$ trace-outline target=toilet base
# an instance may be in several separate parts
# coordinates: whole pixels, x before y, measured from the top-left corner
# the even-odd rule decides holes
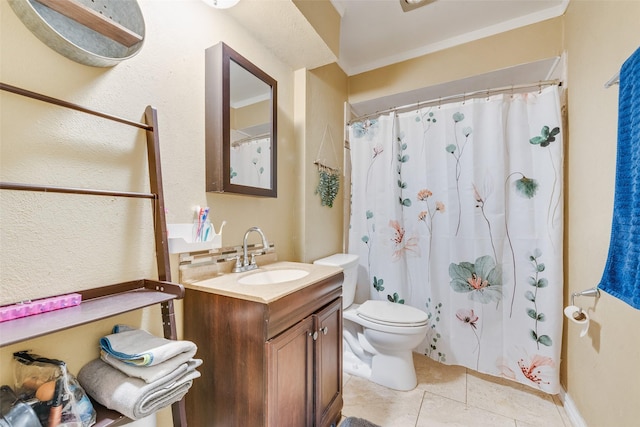
[[[402,391],[408,391],[414,389],[417,385],[417,378],[413,361],[412,351],[393,354],[375,354],[372,360],[371,376],[369,379],[374,382],[389,388]]]
[[[371,366],[364,362],[360,359],[352,352],[346,349],[343,354],[343,370],[345,373],[367,379],[370,379],[371,375]]]
[[[373,355],[368,364],[354,354],[346,345],[343,355],[343,369],[345,373],[366,379],[388,388],[403,391],[408,391],[414,389],[417,385],[417,378],[413,361],[412,351],[407,354],[389,355],[381,354]]]
[[[364,378],[386,387],[397,390],[406,391],[414,389],[417,384],[417,379],[411,349],[397,351],[388,347],[376,349],[367,339],[361,326],[345,319],[343,326],[343,369],[345,373]]]

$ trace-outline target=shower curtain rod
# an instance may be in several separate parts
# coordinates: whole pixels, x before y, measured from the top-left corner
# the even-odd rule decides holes
[[[232,142],[230,146],[235,147],[247,143],[254,142],[252,141],[263,139],[270,136],[270,132],[262,134],[253,136],[246,137]]]
[[[477,98],[481,95],[488,96],[500,93],[506,93],[529,88],[538,88],[541,90],[543,86],[562,85],[561,80],[555,79],[553,80],[547,80],[534,83],[507,86],[496,88],[475,91],[432,99],[425,101],[421,101],[406,105],[378,111],[355,118],[348,121],[346,125],[350,125],[355,122],[393,112],[397,113],[415,108],[419,108],[425,106],[438,105],[445,101],[449,101],[459,99],[463,100]]]

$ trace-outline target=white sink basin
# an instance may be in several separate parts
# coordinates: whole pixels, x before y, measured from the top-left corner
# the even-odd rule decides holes
[[[250,274],[238,279],[238,283],[245,285],[263,285],[274,284],[296,280],[297,280],[309,275],[309,271],[300,269],[280,269],[276,270],[270,270],[262,271]]]

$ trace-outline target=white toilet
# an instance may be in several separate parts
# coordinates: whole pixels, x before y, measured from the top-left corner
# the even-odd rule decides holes
[[[410,390],[416,387],[417,380],[411,351],[425,339],[428,327],[428,314],[414,307],[382,300],[369,300],[359,305],[353,303],[356,291],[358,256],[351,254],[336,254],[315,261],[316,264],[342,267],[344,271],[343,292],[343,342],[344,356],[343,361],[344,371],[350,374],[366,378],[381,385],[398,390]]]

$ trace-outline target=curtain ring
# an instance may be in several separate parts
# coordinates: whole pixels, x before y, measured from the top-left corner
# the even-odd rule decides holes
[[[514,97],[514,87],[512,83],[511,88],[511,99],[515,98]]]
[[[466,101],[466,93],[463,93],[463,101],[462,105],[465,105]]]
[[[539,94],[543,93],[542,92],[542,81],[539,81]]]
[[[438,110],[442,109],[441,108],[441,98],[438,98]]]
[[[487,96],[486,100],[489,101],[490,97],[490,89],[487,89]]]

